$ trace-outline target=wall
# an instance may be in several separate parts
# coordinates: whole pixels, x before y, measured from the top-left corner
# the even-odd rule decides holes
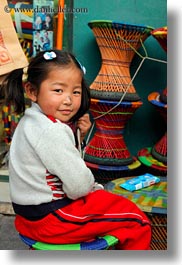
[[[73,51],[87,70],[86,78],[89,84],[91,84],[97,75],[101,64],[100,53],[91,29],[87,25],[90,20],[108,20],[138,24],[143,24],[151,26],[154,28],[162,27],[167,25],[167,0],[156,0],[158,1],[149,0],[145,1],[141,0],[117,0],[113,1],[95,0],[90,1],[86,0],[74,0],[74,8],[85,8],[87,12],[78,12],[73,15]],[[164,133],[166,128],[164,122],[154,106],[149,103],[147,98],[150,93],[154,91],[158,91],[166,87],[167,83],[167,68],[166,64],[152,61],[146,59],[134,82],[135,89],[140,96],[144,104],[135,113],[126,126],[124,135],[126,143],[130,151],[134,156],[142,147],[152,146],[157,142]],[[145,46],[148,56],[166,61],[167,54],[163,50],[155,39],[151,35],[145,42]],[[136,56],[133,61],[131,67],[131,75],[134,73],[141,60]]]

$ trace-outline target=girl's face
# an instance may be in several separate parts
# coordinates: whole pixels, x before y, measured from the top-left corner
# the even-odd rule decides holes
[[[64,69],[57,67],[53,68],[48,75],[47,79],[42,82],[38,96],[35,95],[35,100],[32,100],[39,105],[41,109],[46,115],[50,115],[59,120],[63,122],[67,122],[77,113],[79,109],[81,104],[82,92],[82,88],[81,84],[82,80],[82,75],[80,70],[76,66],[72,65]]]

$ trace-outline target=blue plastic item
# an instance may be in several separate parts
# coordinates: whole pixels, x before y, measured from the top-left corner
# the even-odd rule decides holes
[[[160,182],[160,178],[157,177],[152,175],[152,174],[147,173],[143,175],[141,175],[139,176],[125,181],[124,183],[120,184],[120,188],[121,187],[129,191],[133,191],[141,189],[152,185],[156,183]]]

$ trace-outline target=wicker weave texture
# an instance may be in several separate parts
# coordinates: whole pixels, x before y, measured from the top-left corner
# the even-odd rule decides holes
[[[166,25],[165,27],[163,27],[157,28],[152,31],[151,30],[151,35],[156,39],[164,50],[165,51],[167,52],[167,37],[168,29]]]
[[[167,133],[165,133],[163,137],[155,144],[151,151],[151,153],[154,157],[155,158],[160,161],[166,164],[167,164]]]
[[[157,214],[152,214],[146,213],[151,222],[152,228],[152,232],[151,249],[154,250],[167,250],[167,215]]]
[[[95,119],[96,129],[95,133],[93,137],[88,144],[85,149],[85,160],[91,162],[98,164],[107,165],[127,165],[132,163],[133,159],[125,143],[123,136],[124,129],[127,122],[132,116],[137,109],[142,105],[142,101],[134,102],[121,102],[118,106],[113,109],[112,108],[117,105],[118,102],[101,100],[91,99],[91,105],[90,110],[92,114]]]
[[[112,99],[119,99],[123,93],[127,90],[124,99],[126,100],[133,101],[140,100],[140,98],[137,94],[135,89],[131,81],[130,69],[130,65],[132,61],[136,51],[140,48],[142,44],[150,34],[150,32],[153,28],[145,26],[127,24],[125,23],[120,23],[109,21],[93,21],[88,24],[92,30],[99,48],[101,55],[102,61],[101,68],[97,76],[94,81],[91,85],[91,93],[92,97],[106,99],[105,94],[107,95],[108,92],[115,92],[117,93],[112,95]]]

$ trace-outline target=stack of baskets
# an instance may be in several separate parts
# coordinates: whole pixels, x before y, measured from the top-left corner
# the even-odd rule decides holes
[[[148,167],[150,172],[159,175],[167,176],[167,132],[165,132],[163,136],[157,142],[153,147],[149,147],[141,149],[138,153],[138,158],[144,165]],[[167,87],[160,92],[152,92],[148,97],[149,102],[154,106],[164,120],[167,128]],[[151,34],[159,43],[162,48],[167,52],[167,26],[164,27],[155,29],[151,33]]]
[[[141,164],[137,159],[130,154],[123,137],[124,129],[127,122],[132,117],[134,113],[142,104],[142,102],[133,85],[130,73],[130,66],[136,51],[141,47],[142,43],[146,40],[153,28],[147,26],[130,24],[103,20],[93,21],[88,23],[96,39],[101,55],[102,62],[100,70],[97,76],[90,87],[91,91],[91,106],[90,110],[95,122],[95,128],[96,130],[92,138],[89,142],[85,150],[85,154],[84,158],[88,167],[92,170],[97,181],[101,183],[106,183],[111,180],[121,177],[122,173],[126,174],[131,170],[137,169]]]

